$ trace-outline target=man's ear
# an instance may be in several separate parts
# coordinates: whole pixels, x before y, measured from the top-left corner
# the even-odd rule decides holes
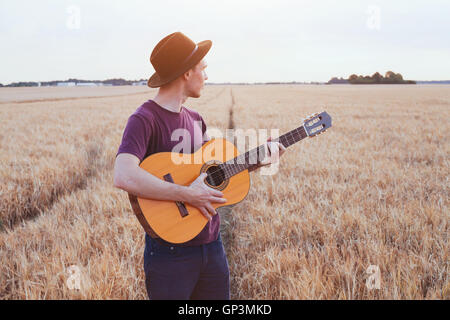
[[[193,71],[194,70],[190,69],[183,74],[183,78],[184,80],[188,80],[190,76]]]

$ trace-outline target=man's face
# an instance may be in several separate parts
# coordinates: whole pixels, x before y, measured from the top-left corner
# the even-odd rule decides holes
[[[186,83],[186,92],[189,97],[197,98],[201,96],[201,91],[204,85],[204,81],[208,79],[208,77],[205,70],[207,66],[206,60],[202,59],[198,64],[189,71],[189,75],[188,79]]]

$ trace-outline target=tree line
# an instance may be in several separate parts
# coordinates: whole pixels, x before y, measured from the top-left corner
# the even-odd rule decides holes
[[[379,72],[375,72],[372,76],[366,76],[358,75],[354,74],[350,75],[348,79],[339,78],[335,77],[328,81],[328,84],[346,83],[353,84],[416,84],[416,82],[412,80],[404,80],[402,75],[400,73],[396,73],[392,71],[387,71],[383,77]]]
[[[0,83],[0,87],[27,87],[48,86],[55,86],[59,83],[73,83],[77,84],[82,83],[93,83],[98,84],[118,86],[125,85],[131,85],[136,82],[141,81],[147,81],[146,79],[136,80],[127,80],[120,78],[114,79],[102,80],[90,80],[70,79],[63,81],[57,80],[53,81],[39,82],[14,82],[7,85],[4,85]]]

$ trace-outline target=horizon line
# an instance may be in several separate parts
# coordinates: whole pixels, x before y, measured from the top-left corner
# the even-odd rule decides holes
[[[147,82],[147,79],[134,80],[130,80],[122,78],[112,78],[101,80],[89,80],[74,78],[70,78],[66,80],[59,80],[37,81],[22,81],[12,82],[8,84],[3,84],[0,82],[1,87],[6,87],[10,86],[14,84],[27,83],[36,83],[36,84],[57,82],[58,83],[74,83],[72,82],[81,83],[102,83],[106,81],[111,81],[116,80],[130,82],[134,83]],[[205,82],[205,85],[235,84],[320,84],[324,84],[328,83],[331,79],[326,81],[298,81],[294,80],[290,81],[267,81],[247,82],[243,81],[231,82]],[[450,82],[450,79],[443,79],[439,80],[435,79],[429,80],[421,80],[409,79],[417,82]],[[347,80],[341,77],[337,79],[342,79]],[[337,83],[330,83],[333,84],[339,84]]]

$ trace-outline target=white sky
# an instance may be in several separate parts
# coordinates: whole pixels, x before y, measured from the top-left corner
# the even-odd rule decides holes
[[[0,0],[0,82],[64,80],[70,78],[101,80],[118,77],[129,79],[147,78],[154,72],[149,60],[150,52],[160,39],[172,32],[181,31],[196,42],[208,39],[213,41],[213,46],[206,57],[209,82],[321,81],[326,81],[335,76],[347,77],[352,73],[370,75],[377,71],[383,74],[389,70],[402,73],[405,79],[424,80],[450,80],[450,0],[373,1],[359,0],[324,1],[252,0],[185,0],[111,0],[107,1],[55,0]]]

